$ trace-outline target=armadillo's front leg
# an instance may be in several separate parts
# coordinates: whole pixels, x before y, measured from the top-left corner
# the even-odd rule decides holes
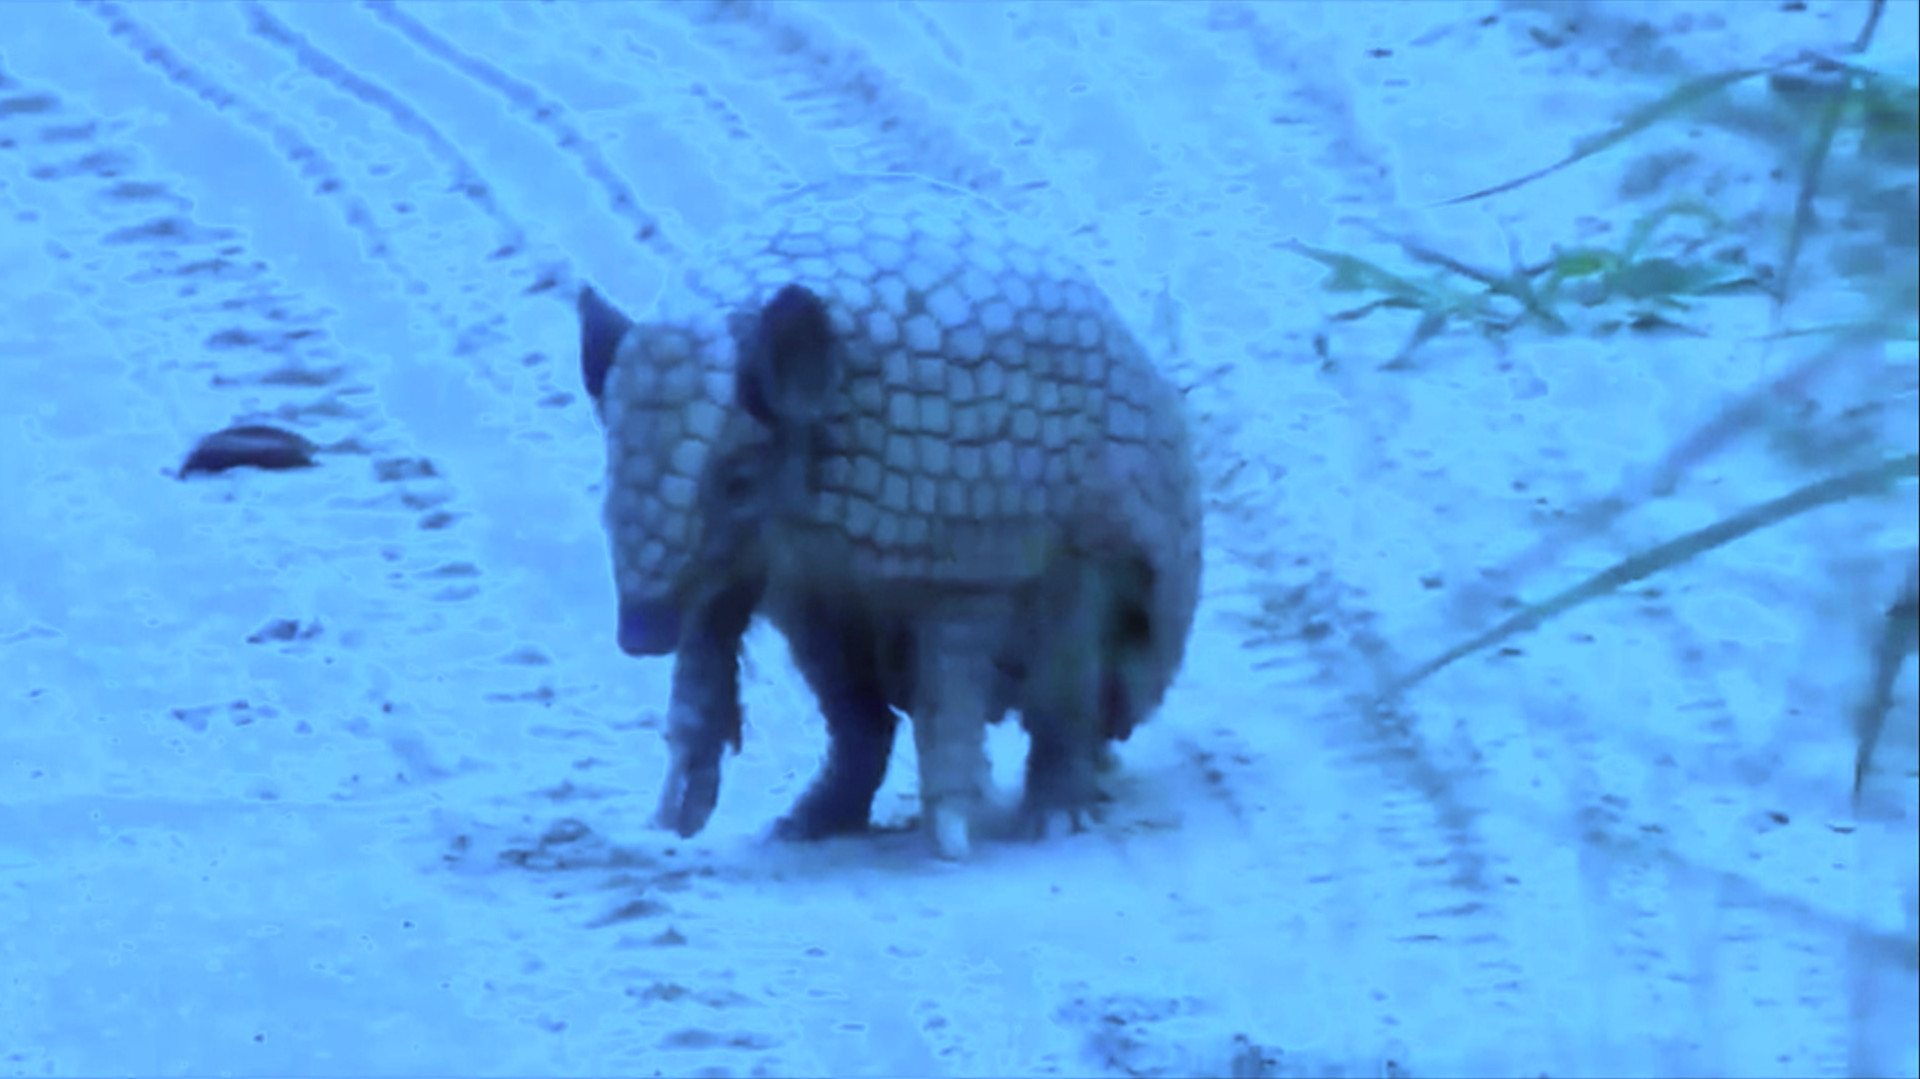
[[[916,648],[915,698],[912,719],[919,762],[923,824],[939,857],[960,861],[970,856],[973,829],[983,810],[991,769],[985,750],[985,727],[995,706],[997,624],[990,619],[959,616],[929,618],[919,627]]]
[[[739,694],[739,662],[743,638],[759,595],[756,588],[744,586],[727,591],[693,610],[676,654],[667,719],[667,734],[670,762],[654,824],[688,838],[703,830],[717,803],[723,748],[730,744],[737,753],[742,741],[742,711]]]
[[[874,627],[866,619],[836,611],[831,603],[813,599],[794,616],[779,618],[791,645],[794,661],[819,701],[828,728],[827,762],[806,792],[775,826],[775,836],[785,839],[808,840],[863,831],[869,827],[873,800],[885,776],[899,717],[888,705],[880,646]]]

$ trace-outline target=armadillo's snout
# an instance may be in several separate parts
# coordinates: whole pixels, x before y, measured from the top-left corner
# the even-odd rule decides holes
[[[621,651],[633,656],[658,656],[672,653],[678,646],[682,618],[680,608],[671,601],[640,601],[623,599],[620,605],[617,639]]]

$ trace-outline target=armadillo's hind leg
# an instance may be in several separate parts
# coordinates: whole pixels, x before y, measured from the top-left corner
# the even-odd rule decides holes
[[[818,699],[828,727],[827,762],[804,795],[774,827],[775,837],[791,840],[808,840],[864,831],[869,827],[873,800],[885,776],[899,717],[887,704],[874,631],[863,619],[838,618],[822,607],[811,611],[802,625],[789,635],[794,660]]]
[[[1101,707],[1103,683],[1109,673],[1094,641],[1083,637],[1051,647],[1031,677],[1023,705],[1023,725],[1030,737],[1023,796],[1015,830],[1031,838],[1044,838],[1054,816],[1065,816],[1073,832],[1083,831],[1089,819],[1099,820],[1101,795],[1098,762],[1105,745]]]
[[[1098,778],[1118,768],[1110,740],[1125,738],[1136,722],[1141,678],[1151,661],[1143,616],[1137,611],[1139,592],[1126,566],[1072,560],[1056,567],[1041,587],[1039,611],[1029,619],[1040,630],[1032,645],[1022,699],[1023,724],[1031,739],[1018,829],[1035,838],[1045,836],[1051,817],[1064,814],[1075,832],[1102,816],[1102,803],[1110,800]]]
[[[985,727],[996,705],[996,621],[963,611],[950,618],[930,617],[919,628],[915,651],[916,666],[912,718],[919,764],[923,824],[939,858],[962,861],[970,856],[974,828],[983,813],[991,769],[985,750]]]

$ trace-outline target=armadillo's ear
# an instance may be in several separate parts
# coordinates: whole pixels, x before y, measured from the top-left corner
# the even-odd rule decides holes
[[[590,286],[584,286],[579,294],[578,309],[580,324],[581,364],[584,387],[592,399],[598,402],[621,341],[633,324],[632,320],[611,305]]]
[[[783,287],[754,317],[742,321],[739,328],[740,359],[736,369],[736,403],[767,426],[805,424],[819,417],[839,375],[839,357],[825,304],[817,295],[802,286],[791,284]]]

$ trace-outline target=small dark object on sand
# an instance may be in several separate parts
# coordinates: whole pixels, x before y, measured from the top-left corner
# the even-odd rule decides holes
[[[317,447],[309,440],[297,434],[267,425],[243,424],[230,427],[206,436],[195,446],[177,473],[181,480],[195,473],[219,473],[239,466],[250,466],[271,470],[284,470],[314,466]]]

